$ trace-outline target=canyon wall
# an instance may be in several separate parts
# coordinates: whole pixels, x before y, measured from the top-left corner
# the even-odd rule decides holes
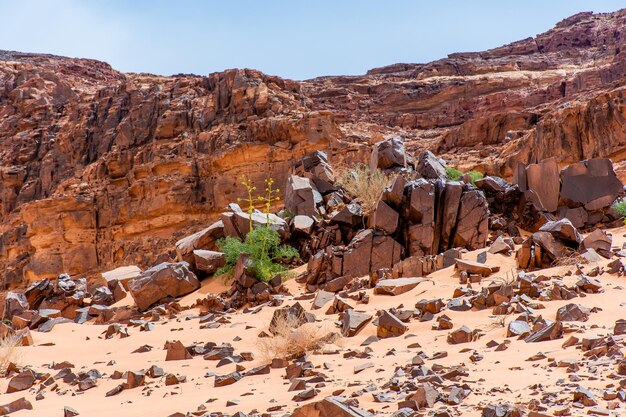
[[[128,263],[145,267],[171,254],[173,241],[208,224],[229,203],[244,194],[238,180],[243,173],[258,184],[271,175],[282,188],[293,161],[314,150],[325,149],[334,165],[367,158],[372,143],[394,134],[403,136],[410,151],[430,149],[461,169],[474,169],[511,178],[518,162],[535,162],[553,155],[562,165],[592,157],[612,157],[622,181],[626,175],[626,113],[624,93],[626,78],[626,10],[605,14],[582,13],[566,19],[544,34],[483,52],[453,54],[444,59],[426,64],[397,64],[372,70],[361,76],[324,77],[297,82],[247,69],[229,70],[204,76],[182,74],[168,77],[145,74],[124,74],[99,61],[0,51],[0,264],[5,285],[66,272],[73,274],[89,274]]]

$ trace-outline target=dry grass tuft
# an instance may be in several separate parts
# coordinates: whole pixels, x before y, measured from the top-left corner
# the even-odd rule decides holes
[[[553,262],[553,266],[574,266],[580,264],[586,264],[588,263],[587,259],[582,256],[575,250],[569,247],[565,247],[564,256],[558,259]]]
[[[372,170],[368,165],[362,164],[357,164],[339,170],[339,182],[346,190],[352,196],[359,199],[362,207],[365,213],[369,213],[373,209],[384,190],[390,182],[390,177],[378,169]]]
[[[15,363],[18,359],[19,355],[18,347],[21,346],[20,342],[20,338],[14,335],[10,335],[0,340],[0,375],[4,375],[8,367],[11,363]]]
[[[306,353],[318,351],[328,344],[336,344],[341,337],[338,333],[332,331],[323,324],[315,323],[305,323],[299,326],[300,320],[292,315],[278,317],[275,323],[273,336],[258,339],[258,346],[262,359],[267,362],[271,362],[274,359],[291,359],[302,355]]]

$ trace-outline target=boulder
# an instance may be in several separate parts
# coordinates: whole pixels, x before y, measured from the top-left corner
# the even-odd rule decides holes
[[[173,297],[179,297],[187,294],[199,288],[200,284],[196,276],[189,269],[189,265],[185,262],[170,263],[164,262],[148,269],[138,277],[130,280],[128,283],[130,293],[134,300],[140,311],[145,311],[153,304],[168,296]]]
[[[500,266],[491,266],[484,264],[467,260],[456,259],[456,269],[459,271],[465,271],[471,274],[477,274],[486,277],[500,270]]]
[[[404,251],[403,246],[391,237],[382,235],[384,236],[374,236],[372,240],[372,244],[370,264],[370,272],[379,270],[385,268],[391,268],[400,261]],[[344,255],[344,261],[345,259],[345,253]]]
[[[334,213],[330,219],[331,223],[338,223],[346,225],[351,227],[356,225],[362,223],[363,211],[361,206],[357,202],[353,202],[346,205],[339,211]]]
[[[553,261],[560,259],[566,254],[565,250],[565,246],[550,233],[544,231],[541,231],[533,233],[532,238],[533,243],[540,246],[542,248],[542,252],[547,254],[551,259]]]
[[[276,334],[280,331],[279,327],[287,323],[293,328],[298,327],[306,323],[310,323],[315,321],[315,316],[312,314],[305,311],[300,303],[296,302],[295,304],[278,309],[274,311],[272,319],[269,325],[269,332],[272,334]]]
[[[368,275],[370,271],[371,258],[373,238],[373,234],[372,230],[366,229],[357,233],[345,250],[343,256],[343,260],[342,275],[346,276],[357,277]]]
[[[552,212],[556,212],[559,200],[560,180],[558,165],[555,158],[550,158],[535,164],[530,164],[526,169],[525,177],[527,182],[523,188],[520,184],[521,189],[528,189],[532,195],[531,199],[538,211]]]
[[[23,397],[18,399],[4,405],[0,406],[0,415],[6,415],[11,414],[17,412],[21,410],[32,410],[33,408],[31,403]]]
[[[404,142],[402,138],[398,136],[376,143],[372,152],[370,160],[370,167],[372,170],[379,169],[385,171],[397,171],[414,165],[411,157],[405,153]]]
[[[456,231],[454,235],[452,246],[465,248],[469,250],[479,249],[484,247],[488,237],[489,212],[487,200],[482,192],[478,190],[471,190],[463,193],[457,218]]]
[[[450,344],[455,344],[468,343],[473,341],[477,332],[470,330],[470,328],[464,325],[458,329],[448,334],[447,341]]]
[[[298,236],[310,236],[313,230],[315,223],[315,219],[309,216],[303,215],[297,215],[293,218],[292,225],[292,233]]]
[[[322,151],[315,151],[315,152],[305,155],[299,162],[295,164],[294,171],[297,175],[311,179],[320,193],[326,194],[335,190],[337,188],[334,186],[335,178],[334,173],[332,168],[328,161],[328,158],[326,153]]]
[[[422,282],[427,281],[427,279],[421,278],[399,278],[395,279],[386,279],[378,281],[374,290],[374,294],[390,295],[394,296],[402,294],[411,290],[415,287]]]
[[[23,293],[17,292],[7,292],[5,298],[4,314],[3,317],[9,321],[14,316],[22,313],[30,308],[28,301],[26,297]]]
[[[398,175],[394,176],[391,182],[384,191],[381,200],[394,207],[399,207],[403,200],[404,195],[404,191],[407,181],[404,176]]]
[[[186,360],[192,359],[192,356],[183,344],[179,341],[172,342],[168,342],[166,345],[166,356],[165,361]]]
[[[142,272],[140,268],[134,265],[126,266],[119,267],[109,271],[104,272],[101,274],[108,284],[117,280],[126,290],[128,286],[128,281],[141,275]]]
[[[6,393],[8,394],[29,389],[33,386],[36,380],[36,377],[33,371],[29,370],[25,370],[14,376],[10,379],[7,388]]]
[[[202,271],[208,274],[212,274],[216,272],[222,266],[226,265],[226,259],[224,253],[210,250],[197,249],[193,251],[194,263],[197,270]]]
[[[355,311],[354,309],[348,309],[343,313],[342,324],[342,332],[343,336],[348,337],[354,336],[359,333],[362,328],[368,323],[369,323],[372,318],[373,317],[369,314]]]
[[[440,246],[445,250],[450,248],[453,242],[453,232],[456,228],[459,214],[459,209],[463,192],[463,187],[460,182],[450,181],[445,184],[443,207],[441,238]]]
[[[176,247],[177,259],[180,261],[185,261],[193,266],[194,259],[193,252],[195,250],[217,250],[216,242],[218,239],[224,237],[224,225],[222,221],[217,221],[208,227],[177,241],[175,245]]]
[[[409,328],[399,319],[394,315],[387,310],[383,310],[381,314],[378,318],[377,333],[377,337],[382,338],[396,337],[405,333]]]
[[[256,210],[251,214],[241,211],[235,211],[231,213],[222,214],[222,220],[224,224],[224,231],[225,235],[239,238],[243,240],[250,231],[250,216],[252,219],[252,227],[255,229],[261,227],[266,227],[269,223],[269,227],[279,233],[281,239],[287,239],[290,234],[289,228],[284,219],[272,213],[268,214]]]
[[[424,150],[418,155],[417,170],[422,178],[435,180],[438,179],[444,180],[447,178],[446,167],[445,163],[440,159],[437,158],[432,152],[428,150]]]
[[[556,321],[532,333],[523,340],[527,343],[532,343],[553,340],[561,338],[563,335],[563,325],[560,321]]]
[[[513,242],[510,238],[506,238],[500,234],[496,239],[491,245],[488,252],[492,254],[499,254],[497,253],[510,254],[515,248]]]
[[[540,227],[539,231],[551,233],[555,238],[576,249],[578,248],[583,239],[582,235],[579,232],[568,219],[562,219],[555,221],[549,221]]]
[[[615,323],[614,327],[613,332],[616,335],[622,335],[626,334],[626,320],[622,319],[618,319]]]
[[[587,249],[592,249],[596,251],[603,251],[610,252],[612,243],[612,237],[600,229],[595,229],[584,238],[582,242],[582,248]]]
[[[379,200],[373,211],[369,217],[369,227],[381,231],[386,234],[392,234],[397,231],[399,217],[398,213],[383,201]]]
[[[354,406],[342,403],[340,397],[326,397],[324,400],[318,401],[306,404],[294,410],[290,417],[373,417],[373,414]]]
[[[312,181],[308,178],[302,177],[295,175],[288,176],[285,195],[285,209],[296,215],[301,215],[312,216],[318,213],[317,206],[323,202],[322,196]]]
[[[572,321],[579,321],[584,322],[588,320],[590,313],[590,309],[587,308],[578,304],[571,303],[562,307],[557,310],[556,320],[559,321],[569,322]]]
[[[507,333],[506,337],[524,337],[531,333],[532,329],[530,325],[526,321],[522,320],[514,320],[509,323],[507,329]]]
[[[623,185],[614,172],[613,165],[610,159],[604,158],[598,158],[579,162],[568,166],[561,171],[561,184],[560,197],[564,204],[573,207],[583,205],[586,210],[591,211],[609,207],[623,191]]]

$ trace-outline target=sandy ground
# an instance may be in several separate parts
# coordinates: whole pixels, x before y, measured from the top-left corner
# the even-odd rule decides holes
[[[74,387],[59,381],[59,390],[55,392],[45,389],[45,399],[35,400],[36,389],[1,395],[0,405],[24,396],[33,403],[34,411],[18,411],[15,416],[53,417],[63,415],[63,406],[71,406],[83,416],[96,417],[116,415],[131,416],[167,416],[176,412],[184,413],[200,409],[227,413],[259,411],[264,412],[270,407],[285,405],[274,415],[285,415],[299,405],[290,399],[297,393],[288,391],[290,383],[284,377],[285,369],[272,369],[271,374],[246,377],[227,387],[215,388],[211,371],[221,375],[235,371],[235,363],[216,368],[217,361],[206,361],[200,355],[189,360],[165,362],[165,341],[179,340],[187,346],[195,342],[231,343],[237,352],[254,352],[256,361],[241,363],[248,369],[263,363],[257,344],[259,332],[266,329],[275,308],[265,307],[255,314],[240,312],[226,316],[230,322],[215,329],[200,329],[197,309],[186,310],[176,318],[157,322],[153,332],[140,332],[138,328],[129,327],[130,337],[105,340],[102,335],[108,326],[67,324],[58,325],[49,333],[33,332],[34,346],[19,348],[18,362],[40,372],[55,374],[48,366],[55,362],[69,361],[75,365],[74,372],[98,369],[103,375],[96,387],[81,393]],[[425,365],[466,365],[469,375],[460,379],[460,383],[467,382],[473,391],[456,409],[460,415],[478,416],[483,405],[498,402],[526,405],[550,393],[565,403],[571,403],[572,393],[564,391],[564,386],[574,387],[579,384],[595,392],[600,406],[607,407],[607,401],[602,400],[602,391],[609,386],[619,389],[619,379],[610,379],[615,366],[581,367],[577,374],[579,381],[570,381],[566,368],[549,366],[551,360],[583,359],[583,352],[575,347],[561,348],[569,333],[563,339],[529,344],[511,337],[509,348],[501,353],[485,346],[490,341],[503,342],[507,331],[488,310],[460,312],[443,310],[452,320],[455,329],[463,325],[484,331],[484,335],[476,342],[450,346],[445,339],[449,331],[430,330],[433,322],[408,322],[409,331],[402,336],[381,340],[370,345],[372,350],[370,359],[345,359],[342,354],[351,350],[362,351],[361,343],[369,336],[376,334],[376,328],[371,322],[355,337],[341,339],[337,353],[321,352],[310,356],[313,364],[328,377],[326,384],[312,401],[319,400],[339,389],[347,396],[373,383],[379,388],[373,392],[381,392],[397,368],[407,365],[418,352],[422,351],[430,358],[436,352],[447,351],[447,357],[440,359],[425,359]],[[590,321],[567,323],[578,338],[590,335],[606,335],[612,332],[615,320],[626,317],[624,306],[626,279],[604,273],[599,277],[605,292],[567,301],[542,302],[546,309],[538,311],[546,318],[554,320],[557,308],[573,301],[587,307],[600,307],[601,311],[591,314]],[[460,287],[458,276],[451,267],[431,274],[432,282],[423,282],[412,290],[397,297],[370,294],[370,303],[354,305],[359,310],[375,314],[378,310],[401,306],[411,309],[419,299],[450,299],[455,288]],[[187,382],[166,387],[162,378],[148,379],[146,386],[124,391],[115,396],[105,398],[105,393],[123,381],[109,379],[112,372],[146,369],[156,364],[168,372],[187,376]],[[388,415],[397,410],[397,403],[376,403],[370,391],[357,397],[361,408],[372,410],[378,415]],[[488,255],[487,264],[501,266],[501,271],[493,276],[503,277],[515,268],[514,256]],[[181,305],[189,305],[205,293],[222,291],[226,284],[216,281],[205,281],[201,289],[181,300]],[[333,328],[338,315],[324,315],[325,309],[313,311],[320,324]],[[623,246],[626,228],[612,230],[614,246]],[[536,275],[563,275],[574,266],[538,271]],[[354,367],[372,361],[375,366],[354,375]],[[293,280],[286,283],[296,297],[303,289]],[[474,364],[468,359],[474,350],[485,358]],[[130,353],[144,344],[154,348],[147,353]],[[526,361],[539,352],[545,353],[547,359]],[[626,415],[625,406],[619,405],[612,415]],[[0,379],[0,392],[6,392],[8,379]],[[492,277],[472,286],[475,290],[491,282]],[[571,415],[586,415],[588,410],[574,408]],[[464,254],[465,259],[475,260],[479,251]],[[574,282],[576,276],[563,278],[566,284]],[[310,301],[299,301],[310,312]],[[422,348],[407,348],[417,341]],[[239,401],[236,405],[226,406],[229,400]],[[508,315],[506,324],[516,316]],[[128,298],[120,303],[133,302]],[[586,265],[586,271],[595,265]]]

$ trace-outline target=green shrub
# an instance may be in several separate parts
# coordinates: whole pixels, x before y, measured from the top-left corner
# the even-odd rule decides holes
[[[622,217],[626,217],[626,200],[622,200],[620,201],[616,201],[612,206],[613,210],[620,216]]]
[[[470,171],[465,173],[453,167],[446,167],[446,173],[448,178],[453,181],[457,181],[461,179],[464,175],[468,175],[470,179],[470,183],[475,186],[475,181],[484,177],[484,174],[478,171]]]
[[[461,171],[453,167],[447,167],[446,169],[446,173],[448,178],[453,181],[458,181],[461,177],[463,174]]]
[[[287,268],[275,262],[276,259],[291,259],[299,257],[298,251],[293,247],[286,245],[280,245],[280,236],[276,231],[268,227],[263,226],[256,228],[247,235],[244,242],[232,237],[228,237],[218,240],[217,245],[221,251],[225,254],[226,261],[226,265],[217,271],[215,275],[220,275],[224,274],[231,275],[239,257],[243,253],[249,255],[252,260],[252,269],[259,280],[266,282],[270,280],[277,275],[283,275],[287,272]]]
[[[484,176],[484,174],[478,171],[470,171],[466,174],[470,177],[470,180],[471,184],[475,186],[475,181],[476,181],[483,178]]]
[[[299,257],[298,251],[289,245],[280,245],[281,239],[277,231],[270,228],[270,212],[272,204],[280,199],[275,195],[281,190],[273,188],[273,179],[266,179],[265,195],[254,195],[256,188],[248,177],[242,176],[241,183],[245,188],[247,193],[247,198],[237,199],[239,203],[244,202],[248,203],[247,211],[249,215],[250,231],[243,242],[235,237],[228,237],[217,240],[217,246],[225,255],[226,264],[217,270],[215,275],[222,275],[231,276],[234,268],[241,254],[246,253],[252,261],[251,268],[257,279],[267,282],[277,275],[285,275],[288,269],[273,260],[280,259],[290,259]],[[255,203],[262,203],[265,208],[264,212],[267,216],[266,225],[253,229],[252,215],[255,210]]]

